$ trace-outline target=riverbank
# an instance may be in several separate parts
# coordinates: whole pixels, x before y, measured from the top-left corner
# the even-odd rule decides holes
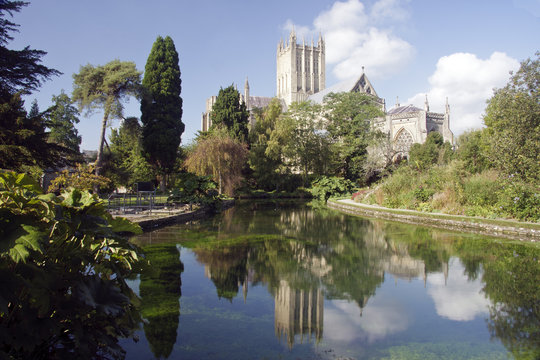
[[[126,214],[119,216],[126,218],[132,222],[136,223],[141,227],[143,231],[150,231],[158,228],[176,223],[184,223],[195,220],[205,218],[211,213],[209,209],[205,208],[189,211],[185,211],[181,210],[177,211],[172,210],[160,212],[153,209],[152,213]],[[233,200],[224,200],[222,203],[222,210],[232,207],[235,201]]]
[[[441,228],[458,231],[462,231],[517,240],[533,242],[540,242],[540,224],[526,223],[501,219],[491,219],[453,215],[438,213],[427,213],[411,210],[385,208],[375,205],[362,204],[349,199],[342,200],[329,200],[326,205],[333,209],[354,215],[380,218],[382,219],[407,223]]]

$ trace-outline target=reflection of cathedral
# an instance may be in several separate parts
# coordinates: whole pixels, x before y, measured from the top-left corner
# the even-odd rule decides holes
[[[281,280],[275,296],[275,331],[278,338],[286,338],[289,348],[293,347],[295,335],[300,335],[302,343],[305,335],[310,342],[313,335],[317,342],[322,339],[323,329],[323,320],[324,300],[322,292],[320,288],[307,290],[292,289],[287,281]]]

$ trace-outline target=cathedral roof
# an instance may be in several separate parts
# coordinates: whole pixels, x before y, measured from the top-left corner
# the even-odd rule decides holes
[[[387,112],[387,114],[392,115],[397,114],[412,113],[420,111],[424,111],[421,109],[416,107],[411,104],[411,105],[402,106],[398,106],[391,109]]]
[[[357,92],[369,94],[374,96],[378,98],[377,94],[366,75],[364,73],[358,78],[352,78],[336,84],[323,90],[308,97],[308,100],[312,101],[316,103],[322,104],[323,100],[325,96],[331,93],[350,92]]]

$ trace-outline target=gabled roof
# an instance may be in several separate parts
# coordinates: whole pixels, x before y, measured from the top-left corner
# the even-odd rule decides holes
[[[424,111],[421,109],[416,107],[411,104],[412,105],[401,106],[395,107],[391,109],[386,113],[390,115],[409,113],[414,113],[420,111]]]
[[[325,96],[331,93],[350,92],[358,92],[367,94],[372,95],[377,98],[379,98],[374,88],[371,84],[365,73],[361,73],[363,74],[358,78],[354,78],[338,83],[319,92],[309,96],[307,99],[316,103],[322,104],[323,100]]]

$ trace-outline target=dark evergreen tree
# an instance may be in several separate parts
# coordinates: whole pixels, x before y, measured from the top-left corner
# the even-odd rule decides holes
[[[218,127],[225,127],[232,136],[242,142],[247,142],[248,136],[248,125],[249,115],[245,103],[240,101],[240,94],[232,85],[224,89],[221,88],[214,104],[210,115],[212,123],[211,129]]]
[[[79,123],[79,113],[76,107],[73,106],[70,97],[62,91],[60,95],[52,97],[53,106],[49,111],[49,123],[48,125],[50,129],[49,140],[56,143],[63,145],[76,153],[80,152],[81,137],[74,125],[75,124]]]
[[[0,89],[3,97],[10,97],[5,94],[12,94],[16,92],[30,93],[41,85],[43,81],[61,73],[55,69],[51,69],[41,64],[41,59],[46,53],[46,51],[30,49],[28,45],[22,50],[11,50],[5,46],[14,38],[9,34],[17,31],[18,25],[6,19],[6,15],[13,16],[13,12],[19,12],[23,6],[29,5],[27,2],[17,1],[0,0]]]
[[[175,48],[173,40],[168,36],[163,39],[160,35],[154,43],[146,63],[143,81],[143,95],[141,103],[141,121],[143,125],[143,147],[145,155],[149,162],[161,176],[163,188],[166,184],[166,178],[174,169],[182,133],[186,127],[182,121],[182,114],[181,81],[178,54]]]
[[[46,122],[47,112],[41,113],[34,107],[31,117],[24,108],[24,103],[19,94],[15,94],[8,97],[5,95],[1,97],[0,110],[0,169],[8,169],[18,171],[25,171],[27,166],[38,166],[42,168],[62,166],[71,158],[72,152],[62,145],[48,142],[49,133],[46,131],[47,121]]]

